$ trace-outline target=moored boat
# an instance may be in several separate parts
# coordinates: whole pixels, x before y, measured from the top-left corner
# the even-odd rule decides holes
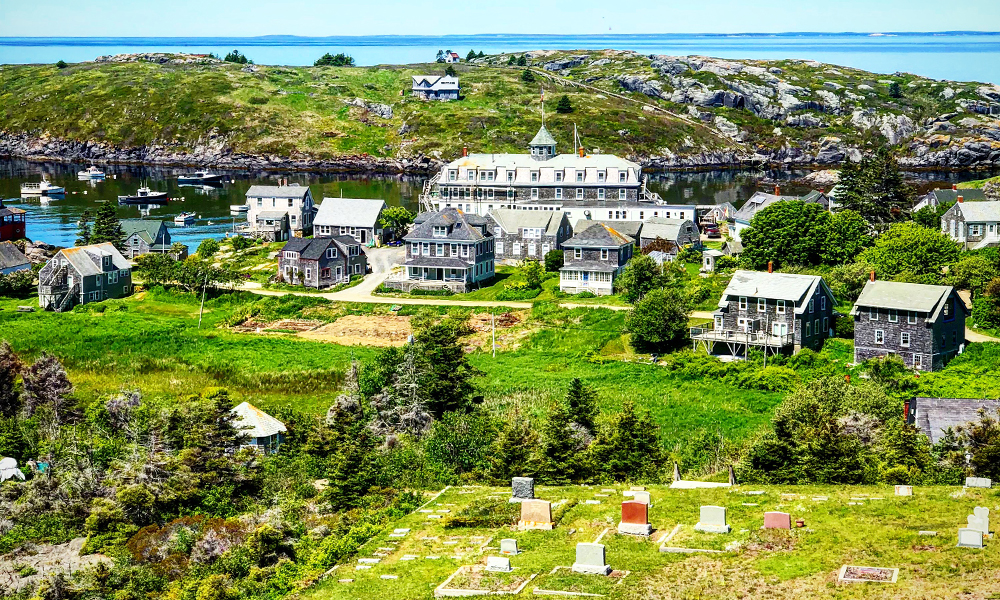
[[[147,186],[143,186],[138,189],[135,195],[128,195],[118,196],[119,204],[166,204],[170,199],[166,192],[153,191]]]
[[[232,216],[238,216],[245,213],[249,210],[249,206],[245,204],[241,204],[239,205],[230,205],[230,212]]]
[[[48,196],[63,195],[66,188],[55,185],[43,178],[40,183],[22,183],[20,187],[22,196]]]
[[[182,225],[191,223],[195,221],[197,216],[195,213],[187,212],[182,212],[174,217],[174,223],[177,224],[182,224]]]
[[[105,178],[105,173],[93,165],[92,165],[85,170],[78,171],[78,179],[85,180],[99,180]]]
[[[198,171],[196,172],[178,176],[177,180],[179,184],[197,184],[220,183],[223,176],[220,174],[215,174],[208,171]]]

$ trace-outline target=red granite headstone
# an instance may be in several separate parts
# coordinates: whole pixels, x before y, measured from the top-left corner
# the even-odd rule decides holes
[[[764,517],[764,529],[791,529],[791,519],[789,513],[775,512],[765,512]]]
[[[644,503],[636,501],[626,501],[622,503],[621,512],[622,512],[621,523],[645,525],[649,523],[648,518],[648,506]]]

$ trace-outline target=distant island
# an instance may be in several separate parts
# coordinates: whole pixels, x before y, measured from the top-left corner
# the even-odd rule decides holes
[[[702,169],[760,165],[821,168],[837,165],[883,143],[896,147],[902,167],[912,170],[968,170],[1000,167],[1000,86],[935,80],[906,73],[881,74],[805,60],[737,60],[643,55],[627,51],[540,51],[482,56],[448,65],[438,63],[371,67],[282,67],[229,63],[210,56],[185,54],[135,54],[105,57],[82,64],[0,66],[0,122],[0,155],[33,159],[224,167],[427,173],[464,150],[501,153],[523,148],[542,123],[541,93],[544,89],[546,127],[561,143],[571,143],[576,130],[588,151],[614,153],[635,160],[648,169]],[[451,67],[461,81],[461,98],[451,102],[427,102],[410,94],[413,75],[445,75]]]

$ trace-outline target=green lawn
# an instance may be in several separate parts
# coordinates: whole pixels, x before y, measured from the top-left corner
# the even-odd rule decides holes
[[[446,519],[468,505],[510,496],[509,488],[451,488],[424,508],[445,518],[429,519],[427,513],[414,512],[392,524],[361,548],[358,557],[370,557],[380,548],[394,548],[370,570],[355,570],[356,559],[343,564],[324,582],[302,593],[303,600],[334,600],[364,598],[432,599],[434,589],[462,565],[480,565],[497,553],[500,538],[516,538],[521,553],[510,558],[514,573],[477,581],[482,590],[536,576],[521,595],[531,594],[533,588],[599,594],[614,598],[768,598],[773,600],[892,598],[908,600],[951,597],[992,598],[996,590],[996,565],[1000,563],[1000,545],[991,542],[983,551],[955,547],[957,530],[975,505],[993,506],[1000,497],[997,491],[939,487],[916,487],[912,497],[896,497],[891,487],[798,486],[746,487],[706,490],[670,490],[663,486],[649,486],[653,504],[648,514],[655,531],[649,539],[616,534],[625,486],[598,486],[536,487],[536,496],[553,502],[576,501],[552,531],[518,531],[514,528],[445,528]],[[608,528],[602,539],[608,564],[615,570],[631,572],[624,579],[577,575],[564,568],[574,563],[576,543],[596,540]],[[843,564],[899,568],[897,584],[837,584],[835,575]],[[731,534],[694,533],[702,504],[727,507]],[[781,511],[805,522],[805,528],[789,531],[761,530],[764,511]],[[721,554],[661,554],[657,541],[680,524],[682,528],[668,543],[674,547],[724,550]],[[404,539],[387,537],[394,528],[410,528]],[[918,536],[920,530],[938,531],[937,537]],[[476,578],[463,577],[455,581],[471,585]],[[764,495],[745,495],[752,489],[765,491]],[[415,560],[401,560],[404,555],[417,556]],[[382,579],[382,575],[395,575],[398,579]]]

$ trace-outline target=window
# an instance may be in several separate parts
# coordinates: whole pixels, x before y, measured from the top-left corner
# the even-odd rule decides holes
[[[584,199],[584,192],[583,188],[576,188],[576,200],[580,200]]]
[[[507,192],[507,196],[508,200],[513,200],[515,196],[515,193],[513,189],[508,189]]]
[[[605,182],[606,177],[606,173],[603,171],[599,171],[598,174],[598,182]]]
[[[331,269],[329,268],[322,268],[321,271],[321,278],[324,279],[329,279],[331,276]]]
[[[530,197],[534,200],[539,198],[539,192],[538,188],[531,188]]]
[[[810,320],[805,322],[806,327],[805,332],[805,337],[811,337],[812,333],[811,332],[811,324]]]
[[[875,330],[874,335],[875,333],[875,339],[874,343],[880,345],[884,344],[884,330]]]
[[[820,325],[820,320],[816,319],[814,323],[814,332],[817,336],[821,334]]]
[[[918,354],[914,354],[913,361],[913,367],[916,369],[922,369],[922,355]]]
[[[576,174],[576,182],[583,182],[584,180],[584,172],[577,169]]]
[[[582,248],[575,248],[574,251],[574,258],[577,259],[582,259]]]
[[[496,253],[501,254],[504,252],[504,242],[499,240],[496,243]]]
[[[563,180],[563,172],[559,171],[555,171],[555,181],[558,182],[562,182]]]
[[[514,180],[515,172],[511,170],[512,171],[507,171],[507,181],[509,182],[513,182]]]
[[[943,314],[946,318],[950,316],[950,311],[951,305],[950,301],[946,301],[946,302],[943,307]]]
[[[257,198],[257,207],[262,207],[262,203],[263,199],[261,198]]]
[[[823,331],[828,333],[829,329],[829,318],[824,316],[823,321]]]
[[[757,303],[757,312],[761,313],[766,312],[766,299],[762,298],[758,298]]]
[[[487,177],[487,173],[484,171],[485,172],[480,172],[480,180],[482,181],[486,181]]]
[[[444,256],[444,244],[438,243],[435,248],[435,256]]]
[[[889,309],[888,312],[888,322],[894,323],[898,322],[898,311],[895,309]]]
[[[563,198],[563,189],[561,188],[556,188],[555,191],[555,199],[560,200]]]
[[[288,198],[288,207],[294,207],[294,200],[290,198],[289,200]]]
[[[626,200],[627,197],[626,193],[627,195],[626,189],[620,187],[618,197],[619,195],[619,200],[623,200],[622,201]]]
[[[715,327],[714,325],[715,330],[720,331],[723,329],[723,317],[719,316],[714,317],[715,323]]]
[[[355,274],[360,274],[361,272],[361,266],[360,264],[356,264],[354,267],[354,270]]]
[[[527,246],[527,254],[530,256],[535,256],[536,254],[536,245],[534,242],[530,242]]]
[[[422,250],[423,250],[423,255],[426,256],[430,256],[430,245],[428,242],[424,242]]]
[[[910,324],[916,324],[917,322],[917,313],[914,311],[908,311],[907,318],[907,322]]]
[[[450,256],[457,256],[458,254],[458,245],[456,244],[451,244],[450,249]]]
[[[982,225],[969,225],[969,236],[978,236],[982,235]]]
[[[878,321],[878,309],[874,307],[870,307],[869,310],[869,320],[872,321]]]
[[[824,296],[821,297],[820,306],[820,310],[825,312],[826,308],[827,298]]]
[[[464,243],[461,247],[461,256],[464,257],[468,257],[469,255],[469,245],[465,244]]]
[[[813,313],[814,311],[815,300],[814,299],[810,299],[809,304],[809,313]]]
[[[420,248],[418,243],[411,243],[411,256],[418,256],[420,252]]]
[[[311,279],[311,268],[306,267],[308,268],[305,269],[305,278],[307,279]]]
[[[433,226],[433,237],[447,237],[447,226]]]
[[[598,191],[598,200],[605,200],[605,189],[603,188],[599,188]]]
[[[748,310],[748,301],[747,297],[739,297],[739,310],[744,311]]]
[[[910,332],[901,332],[900,337],[900,343],[901,347],[910,347]]]
[[[470,181],[474,181],[475,179],[475,172],[471,170],[469,171],[468,172],[467,179]]]
[[[284,258],[289,259],[296,259],[297,257],[297,253],[292,251],[285,251],[284,253],[283,251]]]
[[[532,171],[530,177],[530,181],[533,182],[538,182],[539,180],[539,173],[536,171]]]
[[[338,251],[336,247],[331,247],[327,249],[327,258],[331,258],[330,259],[339,257],[338,256]]]
[[[627,172],[623,171],[619,171],[619,183],[626,183],[627,177]]]
[[[120,273],[120,277],[124,278],[128,276],[129,276],[129,271],[124,269],[122,270],[120,270],[119,275]]]
[[[609,255],[608,249],[602,247],[601,252],[601,260],[607,260]]]
[[[449,181],[456,181],[457,179],[457,171],[455,170],[450,170],[449,173]]]
[[[776,303],[776,313],[779,314],[785,314],[785,301],[783,300],[777,300]]]

